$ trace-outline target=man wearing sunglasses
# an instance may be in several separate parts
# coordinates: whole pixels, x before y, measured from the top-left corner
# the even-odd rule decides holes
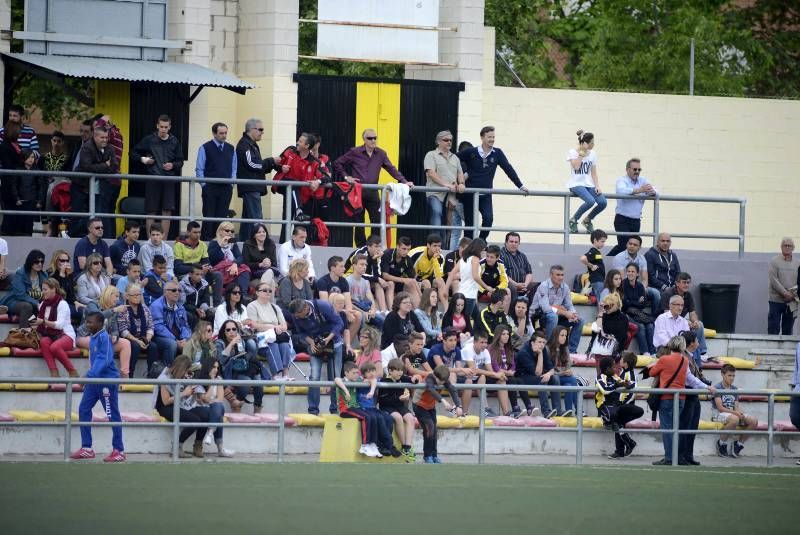
[[[153,339],[163,362],[168,366],[172,364],[177,354],[191,337],[192,333],[185,308],[179,303],[180,289],[177,280],[170,280],[164,284],[164,295],[152,302],[150,309],[153,321],[155,335]]]
[[[426,192],[429,214],[430,228],[439,228],[443,224],[457,226],[463,226],[463,207],[458,199],[457,194],[463,193],[465,180],[459,159],[452,151],[453,136],[449,129],[438,133],[436,137],[436,149],[429,151],[424,157],[424,167],[427,179],[426,186],[447,188],[449,192]],[[444,243],[452,250],[457,249],[461,231],[456,229],[442,232],[450,237]]]
[[[631,158],[626,165],[626,174],[616,180],[616,195],[632,195],[639,198],[633,199],[617,199],[616,212],[614,220],[614,229],[621,233],[617,235],[617,245],[609,251],[608,256],[615,256],[625,250],[629,235],[640,232],[642,212],[645,201],[644,197],[657,195],[656,188],[641,175],[642,169],[641,161],[637,158]],[[621,234],[627,232],[631,234]]]

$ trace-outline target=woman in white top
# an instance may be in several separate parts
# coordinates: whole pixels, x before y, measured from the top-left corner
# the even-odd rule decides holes
[[[224,297],[224,302],[215,309],[214,316],[214,332],[218,332],[224,322],[229,319],[236,321],[240,328],[244,326],[250,326],[246,309],[242,303],[242,289],[236,284],[232,284],[227,287]]]
[[[64,299],[64,293],[57,280],[49,277],[42,285],[42,301],[38,310],[37,317],[32,323],[39,333],[42,356],[45,360],[51,376],[58,377],[59,373],[55,363],[57,359],[72,377],[77,377],[78,373],[66,353],[73,348],[76,336],[71,323],[71,315],[69,306]]]
[[[260,348],[259,353],[266,354],[269,366],[274,380],[292,380],[289,376],[289,368],[295,357],[295,353],[286,321],[280,308],[272,302],[275,289],[274,280],[260,282],[257,287],[256,294],[257,298],[247,306],[247,314],[252,324],[252,328],[257,332],[265,332],[274,329],[275,341],[267,343],[267,348]]]
[[[489,287],[481,280],[480,273],[480,265],[481,253],[486,249],[486,244],[481,238],[476,238],[465,248],[461,258],[454,269],[460,278],[457,293],[463,294],[465,298],[465,303],[464,314],[468,316],[473,315],[479,289],[482,288],[488,291]]]
[[[594,207],[581,223],[590,234],[594,229],[592,220],[607,207],[607,201],[602,194],[597,173],[597,156],[593,149],[594,145],[594,134],[578,129],[578,148],[570,150],[567,159],[570,163],[570,179],[567,184],[570,191],[584,201],[569,221],[570,232],[578,232],[578,220],[585,212]]]

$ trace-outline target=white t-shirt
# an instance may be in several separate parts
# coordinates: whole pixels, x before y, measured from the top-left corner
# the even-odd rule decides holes
[[[467,261],[463,260],[459,260],[459,273],[460,279],[458,287],[458,292],[463,294],[467,299],[477,299],[479,287],[472,274],[472,266],[471,261],[473,257],[471,256]]]
[[[595,185],[590,172],[597,162],[597,156],[594,150],[590,150],[588,154],[581,159],[581,166],[577,169],[573,169],[570,162],[570,177],[567,183],[567,188],[584,187],[594,188]],[[567,161],[573,160],[580,157],[576,149],[571,149],[568,154]]]
[[[8,254],[8,246],[6,240],[0,238],[0,256],[7,256]]]
[[[474,362],[477,368],[486,369],[491,369],[491,358],[487,348],[478,354],[475,353],[473,343],[468,344],[463,346],[461,350],[461,356],[463,361]]]

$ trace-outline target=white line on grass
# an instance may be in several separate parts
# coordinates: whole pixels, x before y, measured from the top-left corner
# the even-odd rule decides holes
[[[800,473],[793,474],[789,473],[761,472],[728,471],[716,470],[671,469],[643,467],[613,466],[591,466],[588,468],[599,470],[613,470],[642,471],[678,472],[682,473],[705,474],[740,475],[767,476],[771,477],[780,476],[778,477],[800,478]]]

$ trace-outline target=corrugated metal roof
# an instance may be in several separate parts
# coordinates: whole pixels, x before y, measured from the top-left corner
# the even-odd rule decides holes
[[[84,57],[72,56],[51,56],[39,54],[15,53],[4,53],[7,57],[70,77],[112,80],[143,81],[161,83],[177,83],[197,86],[220,87],[234,89],[251,89],[255,86],[234,76],[194,64]]]

